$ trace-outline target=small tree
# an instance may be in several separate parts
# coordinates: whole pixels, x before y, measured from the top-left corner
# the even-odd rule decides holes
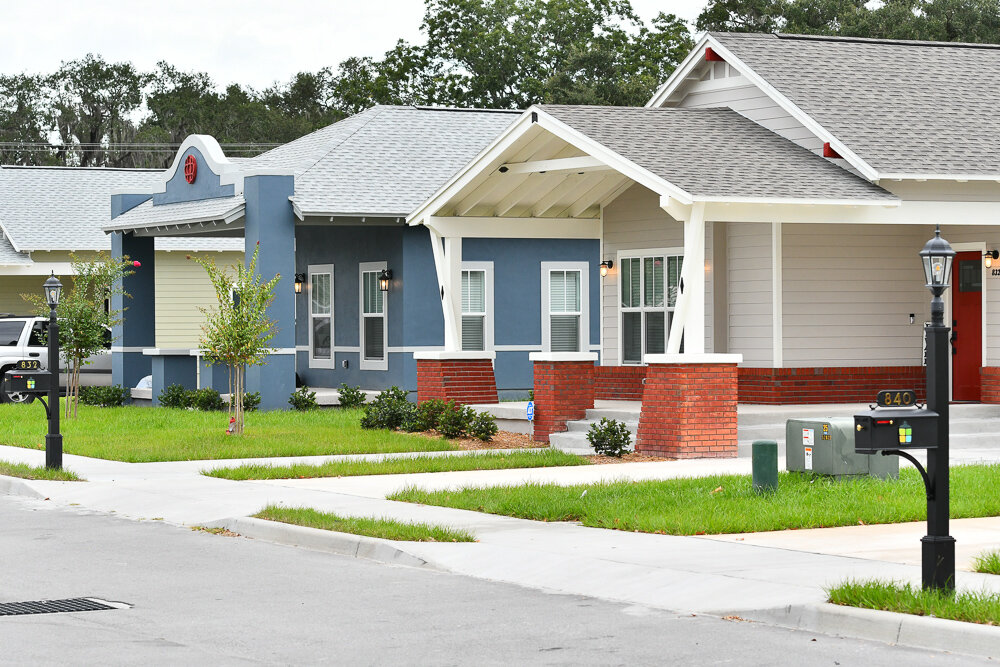
[[[248,264],[237,263],[231,267],[232,271],[216,267],[213,258],[193,258],[206,270],[219,302],[217,308],[201,309],[206,316],[201,342],[207,363],[227,365],[229,370],[230,414],[232,421],[232,433],[237,436],[243,433],[244,417],[245,371],[247,367],[264,365],[271,350],[268,344],[277,333],[276,323],[267,317],[266,310],[274,297],[274,290],[280,278],[280,274],[265,283],[256,270],[259,251],[259,243]]]
[[[114,310],[110,305],[112,294],[122,294],[127,297],[122,286],[122,278],[132,274],[138,262],[131,262],[127,256],[113,261],[106,252],[101,252],[90,259],[82,259],[70,253],[73,278],[65,288],[57,308],[57,316],[60,320],[59,345],[68,375],[65,415],[76,417],[79,400],[81,371],[90,356],[105,349],[111,328],[123,323],[123,310]],[[21,297],[32,304],[40,317],[49,317],[49,308],[42,295],[24,293]],[[43,341],[47,343],[47,337],[43,335]],[[50,369],[54,374],[59,369]]]

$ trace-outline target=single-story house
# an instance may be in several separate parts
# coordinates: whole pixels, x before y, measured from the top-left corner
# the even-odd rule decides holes
[[[807,36],[708,33],[644,109],[537,105],[521,113],[378,107],[249,161],[228,161],[211,138],[194,137],[184,145],[155,193],[115,201],[116,216],[106,228],[119,252],[140,253],[153,236],[200,233],[239,236],[261,244],[265,274],[302,275],[303,290],[294,303],[292,282],[284,282],[272,313],[281,322],[291,322],[266,373],[275,392],[287,392],[296,369],[313,384],[359,383],[367,389],[396,384],[419,394],[479,402],[533,388],[538,405],[534,434],[543,439],[599,397],[643,400],[638,447],[675,455],[731,455],[735,450],[735,402],[785,403],[871,400],[877,388],[924,385],[922,326],[930,312],[917,253],[939,223],[958,253],[947,305],[954,329],[954,400],[1000,402],[1000,340],[986,328],[1000,313],[1000,291],[983,257],[1000,244],[1000,164],[997,98],[987,94],[1000,63],[999,47]],[[186,180],[183,164],[198,168],[196,180]]]

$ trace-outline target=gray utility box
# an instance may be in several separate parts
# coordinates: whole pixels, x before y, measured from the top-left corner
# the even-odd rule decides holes
[[[855,421],[853,417],[822,419],[791,419],[786,421],[786,466],[788,471],[809,472],[819,474],[837,476],[868,475],[882,479],[898,477],[899,462],[897,456],[883,456],[879,454],[859,454],[855,452]]]

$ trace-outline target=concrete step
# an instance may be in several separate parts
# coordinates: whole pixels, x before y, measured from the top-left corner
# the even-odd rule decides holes
[[[586,409],[586,420],[598,421],[602,418],[614,419],[619,421],[632,422],[638,422],[640,414],[639,409],[600,408]]]
[[[599,423],[600,420],[593,420],[587,419],[567,422],[567,431],[581,431],[585,432],[589,431],[591,425]],[[634,438],[638,427],[638,420],[632,421],[624,421],[624,422]]]
[[[549,438],[550,448],[557,449],[569,453],[584,455],[594,455],[595,453],[587,438],[586,431],[566,431],[550,434]],[[629,451],[634,450],[635,438],[634,432],[632,435],[632,443]]]

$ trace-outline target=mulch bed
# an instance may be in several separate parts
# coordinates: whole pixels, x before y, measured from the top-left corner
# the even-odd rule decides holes
[[[653,462],[674,461],[674,458],[649,455],[635,452],[631,452],[619,458],[615,457],[599,455],[591,455],[585,457],[593,464],[613,464],[626,463]]]
[[[508,449],[546,448],[546,444],[531,440],[530,435],[501,431],[494,436],[490,442],[484,442],[475,438],[449,439],[450,443],[463,450]],[[442,438],[441,434],[434,430],[416,434],[431,438]]]

